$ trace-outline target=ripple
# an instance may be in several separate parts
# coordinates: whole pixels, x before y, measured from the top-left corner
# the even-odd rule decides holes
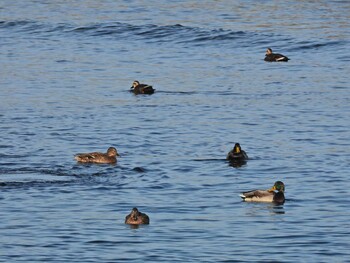
[[[219,1],[178,1],[163,3],[159,1],[85,1],[83,5],[67,1],[14,1],[1,7],[0,32],[3,37],[0,108],[0,183],[2,247],[7,254],[0,256],[0,261],[45,262],[171,262],[280,262],[336,262],[348,258],[349,220],[349,134],[347,114],[349,110],[348,81],[348,16],[346,3],[341,1],[324,2],[302,1],[277,5],[272,2],[254,3]],[[238,195],[244,189],[271,187],[275,180],[283,180],[286,185],[286,201],[283,205],[244,203]],[[79,165],[72,156],[83,149],[99,150],[115,144],[122,155],[116,165]],[[244,166],[231,168],[225,158],[233,142],[242,142],[251,159]],[[134,229],[124,224],[125,217],[135,205],[151,217],[150,226]],[[135,96],[127,91],[134,78],[150,83],[158,90],[151,96]],[[264,63],[263,58],[267,46],[291,57],[288,63]]]

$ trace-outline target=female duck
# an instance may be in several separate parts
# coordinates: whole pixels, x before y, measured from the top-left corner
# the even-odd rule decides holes
[[[154,90],[152,86],[147,84],[140,84],[139,81],[135,80],[133,83],[131,89],[130,87],[130,91],[135,93],[136,94],[153,94],[155,90]]]
[[[279,181],[276,181],[273,187],[267,190],[254,190],[246,192],[244,192],[239,196],[244,200],[242,201],[251,202],[271,202],[275,203],[282,204],[285,202],[285,198],[284,194],[285,190],[285,186],[283,182]]]
[[[268,48],[266,52],[265,58],[264,60],[268,62],[286,62],[290,59],[288,57],[281,54],[275,53],[273,53],[271,48]]]
[[[108,164],[112,164],[117,162],[116,156],[120,156],[117,151],[115,147],[109,147],[106,153],[97,152],[76,154],[74,158],[77,162],[86,163],[91,163]]]
[[[237,143],[233,146],[235,147],[227,154],[226,160],[233,162],[242,162],[248,159],[248,157],[245,151],[241,149],[241,147],[239,143]]]
[[[133,208],[130,214],[126,216],[125,220],[125,224],[137,225],[142,224],[149,224],[149,220],[150,222],[148,215],[147,215],[144,213],[140,212],[137,208]]]

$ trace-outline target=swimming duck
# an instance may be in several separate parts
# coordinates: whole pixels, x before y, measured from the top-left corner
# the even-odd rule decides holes
[[[271,48],[268,48],[266,52],[265,58],[264,60],[268,62],[286,62],[290,59],[289,58],[281,54],[275,53],[273,53]]]
[[[135,93],[136,94],[153,94],[155,90],[151,85],[145,84],[140,84],[139,81],[135,80],[133,83],[131,89],[130,87],[130,91]]]
[[[248,157],[245,151],[241,149],[241,147],[239,143],[237,143],[233,146],[235,147],[227,154],[226,160],[228,160],[232,162],[240,162],[244,161],[249,158]]]
[[[125,220],[125,224],[137,225],[142,224],[149,224],[149,220],[150,222],[148,215],[145,215],[147,214],[140,212],[136,207],[134,208],[133,208],[130,214],[126,216]]]
[[[284,204],[285,198],[284,194],[285,188],[284,183],[280,181],[276,181],[273,187],[267,190],[254,190],[246,192],[243,192],[240,196],[244,201],[249,202],[272,202],[280,204]]]
[[[109,147],[106,153],[96,152],[88,153],[84,153],[76,154],[74,158],[75,158],[76,161],[83,163],[93,163],[108,164],[112,164],[117,162],[116,156],[120,156],[117,151],[116,148],[112,147]]]

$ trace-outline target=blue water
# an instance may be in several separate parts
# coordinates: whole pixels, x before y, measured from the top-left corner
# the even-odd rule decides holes
[[[350,98],[349,94],[350,54],[350,3],[346,1],[142,1],[17,1],[3,0],[0,4],[0,132],[0,262],[350,262],[349,166],[350,162]],[[283,205],[243,203],[238,195],[243,190],[271,187],[276,180],[285,182],[287,202]],[[81,152],[104,151],[110,146],[115,146],[121,155],[116,165],[78,165],[73,158],[74,154]],[[231,167],[224,159],[235,143],[239,142],[250,158],[245,166]],[[135,206],[150,216],[150,225],[134,229],[124,224],[124,218]],[[149,96],[136,96],[128,92],[134,79],[153,85],[157,92]],[[289,63],[265,63],[263,59],[267,47],[290,57]]]

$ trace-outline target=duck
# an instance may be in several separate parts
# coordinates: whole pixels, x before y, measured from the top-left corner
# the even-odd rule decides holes
[[[106,153],[97,152],[87,153],[82,153],[76,154],[74,158],[77,162],[84,163],[90,163],[109,164],[113,164],[117,162],[117,160],[116,156],[120,156],[117,151],[117,149],[113,147],[109,147]]]
[[[140,84],[140,82],[136,80],[132,83],[132,88],[131,86],[130,91],[136,94],[153,94],[155,90],[151,85],[145,84]]]
[[[273,203],[282,204],[285,202],[285,198],[284,194],[285,190],[285,186],[283,182],[281,181],[276,181],[273,186],[273,187],[267,190],[254,190],[241,193],[240,196],[243,200],[243,201],[250,202],[268,202]]]
[[[268,62],[286,62],[290,59],[288,57],[281,54],[275,53],[273,53],[271,48],[267,48],[265,58],[264,60]]]
[[[226,160],[233,162],[242,162],[247,160],[248,158],[248,156],[245,151],[241,149],[241,147],[239,143],[235,143],[234,147],[227,155]]]
[[[130,213],[130,214],[125,217],[125,224],[136,225],[145,224],[149,224],[150,220],[148,215],[139,211],[135,206]]]

